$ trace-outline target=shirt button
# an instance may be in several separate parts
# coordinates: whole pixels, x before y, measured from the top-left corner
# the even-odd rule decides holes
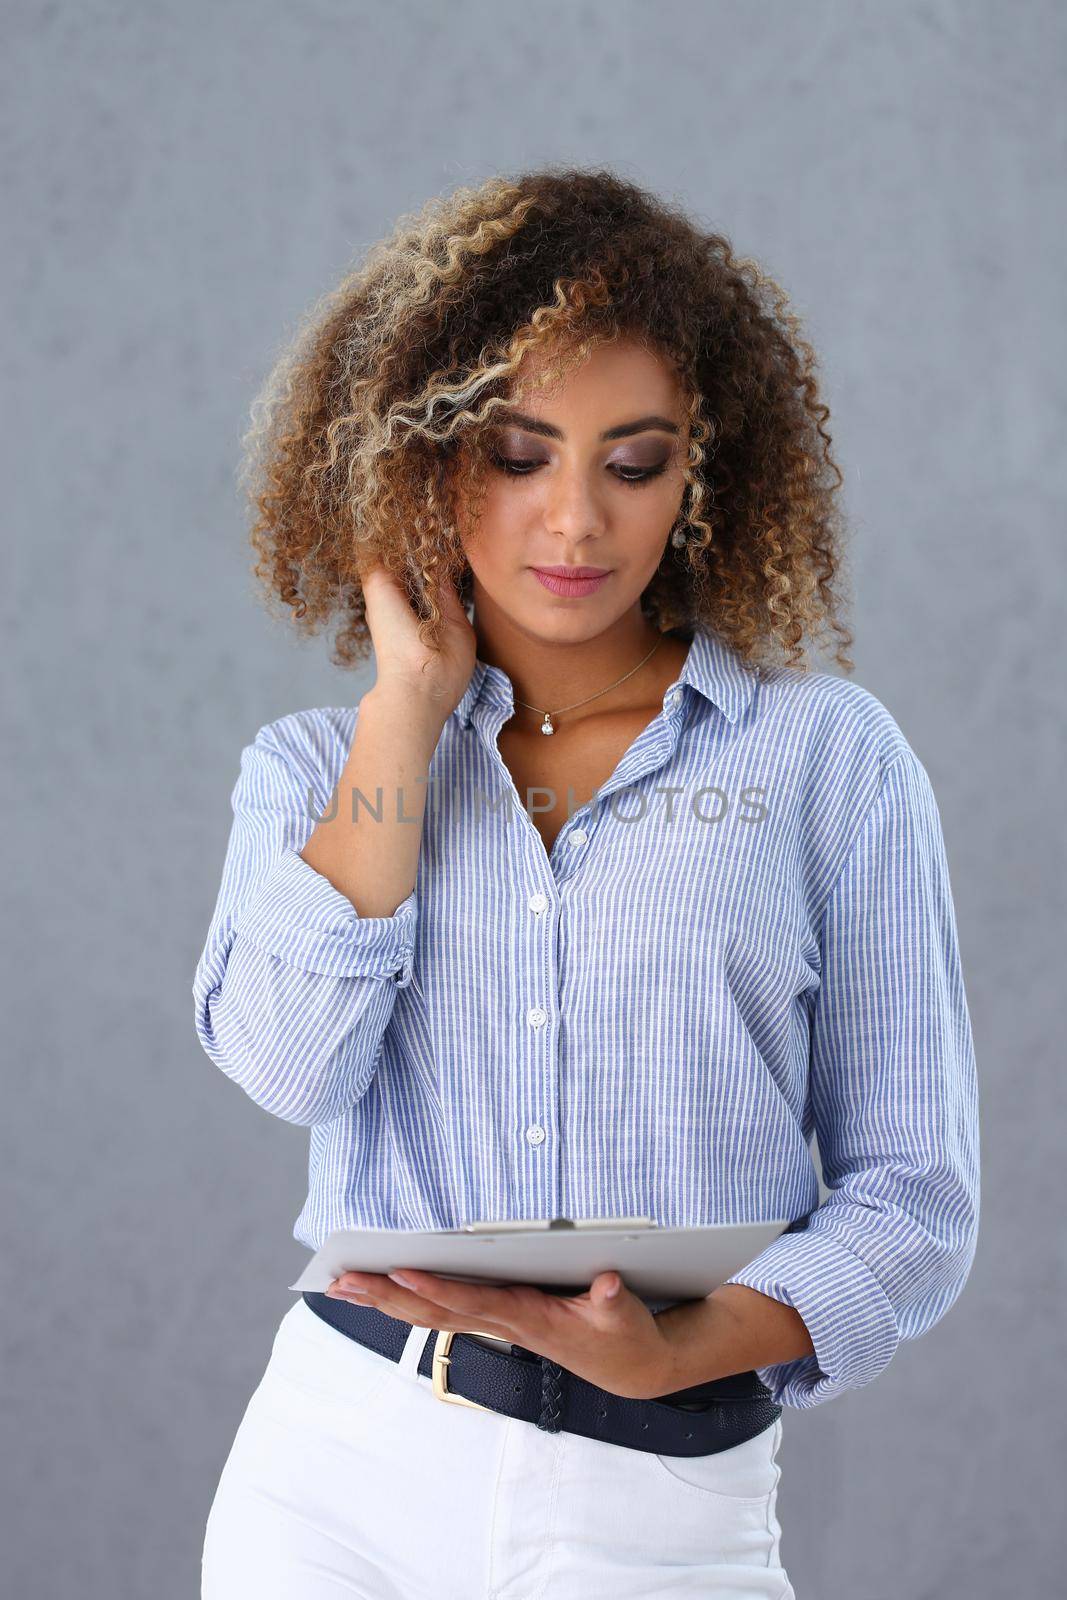
[[[570,834],[569,839],[570,844],[575,847],[579,847],[585,844],[588,839],[588,835],[585,830],[580,828],[575,830]]]
[[[677,689],[671,689],[665,697],[665,704],[668,708],[672,708],[677,704],[680,697],[680,691]]]
[[[530,1025],[536,1027],[542,1027],[547,1020],[547,1013],[542,1007],[531,1007],[527,1013],[527,1019]]]
[[[526,1133],[526,1138],[531,1145],[537,1145],[544,1141],[546,1137],[545,1129],[540,1125],[535,1124],[527,1128]]]
[[[543,892],[537,892],[531,896],[528,903],[531,910],[536,913],[542,913],[547,907],[549,903],[548,898]]]

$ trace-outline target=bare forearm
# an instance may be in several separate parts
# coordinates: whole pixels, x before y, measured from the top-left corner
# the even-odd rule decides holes
[[[660,1314],[671,1337],[674,1369],[665,1393],[756,1368],[787,1362],[815,1352],[803,1320],[795,1309],[742,1284],[723,1284],[702,1300],[683,1304]]]
[[[305,861],[351,901],[359,916],[390,916],[414,888],[423,830],[429,766],[443,727],[439,710],[405,690],[377,685],[361,700],[352,747],[328,809],[300,853]]]

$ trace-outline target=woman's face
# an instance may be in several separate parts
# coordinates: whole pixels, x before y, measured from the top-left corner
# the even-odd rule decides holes
[[[655,573],[684,496],[687,426],[678,379],[663,359],[634,342],[621,340],[596,348],[579,367],[548,392],[531,391],[528,380],[537,373],[532,361],[508,410],[499,410],[482,513],[476,531],[463,534],[463,548],[474,577],[473,597],[476,611],[501,610],[517,627],[537,637],[575,643],[600,633],[635,605]],[[544,582],[537,571],[562,567],[607,573],[600,583]]]

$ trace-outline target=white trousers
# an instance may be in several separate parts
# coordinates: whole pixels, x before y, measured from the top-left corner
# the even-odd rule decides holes
[[[440,1401],[415,1366],[431,1331],[413,1327],[399,1364],[349,1339],[297,1299],[280,1323],[263,1378],[250,1399],[222,1471],[208,1517],[203,1547],[201,1600],[638,1600],[659,1596],[714,1596],[731,1600],[796,1600],[780,1556],[776,1502],[781,1419],[744,1444],[701,1457],[661,1456],[562,1431],[549,1434],[527,1421]]]

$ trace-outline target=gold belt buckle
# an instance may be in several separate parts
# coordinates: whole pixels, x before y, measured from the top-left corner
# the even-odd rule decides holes
[[[492,1411],[493,1409],[449,1390],[447,1384],[447,1371],[451,1358],[449,1354],[451,1344],[457,1330],[437,1330],[432,1359],[432,1384],[434,1396],[441,1400],[485,1411]],[[500,1337],[481,1330],[472,1330],[490,1338]]]

